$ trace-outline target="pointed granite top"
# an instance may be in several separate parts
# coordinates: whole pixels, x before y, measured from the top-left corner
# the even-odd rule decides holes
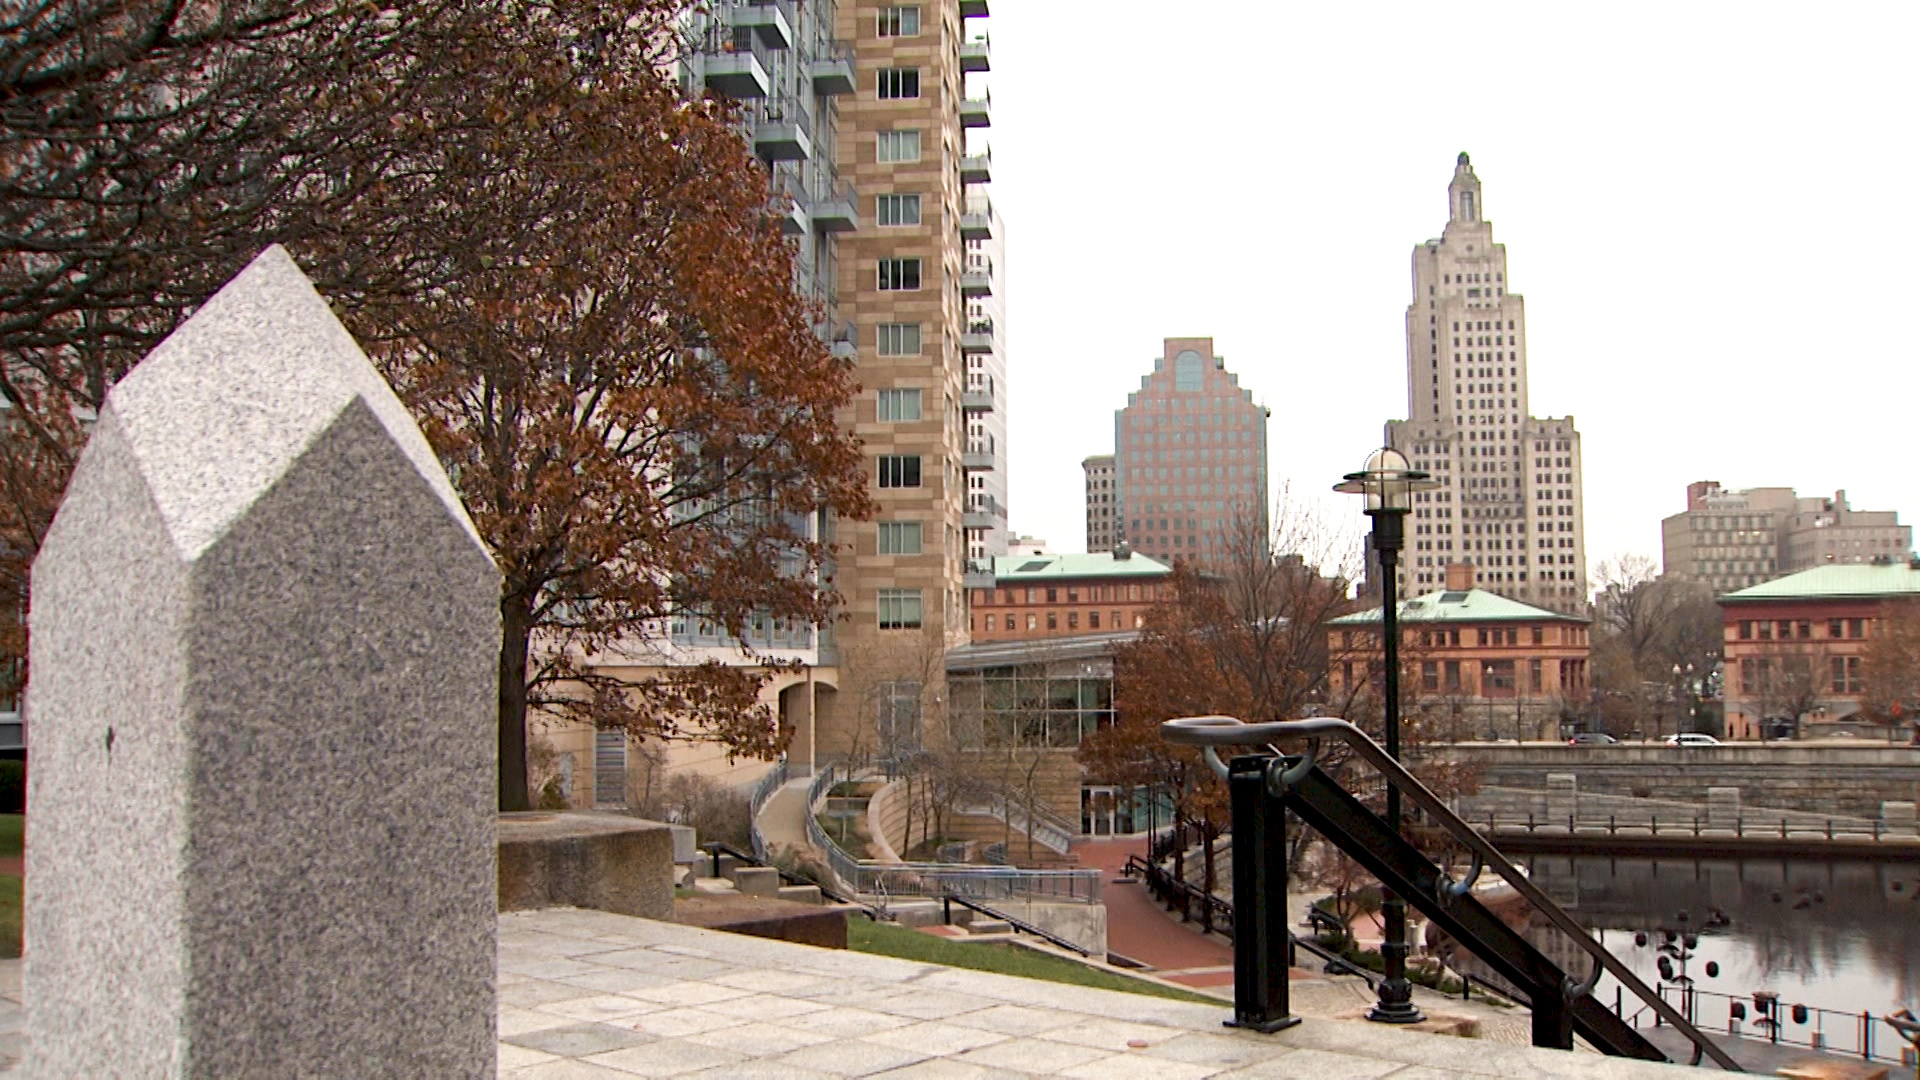
[[[177,551],[190,562],[228,531],[355,399],[363,401],[461,526],[484,548],[446,474],[409,414],[288,253],[278,245],[269,247],[131,371],[109,394],[104,411],[118,420]]]

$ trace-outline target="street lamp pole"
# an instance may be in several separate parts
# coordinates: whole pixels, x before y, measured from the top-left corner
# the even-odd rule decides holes
[[[1404,519],[1411,509],[1413,491],[1439,487],[1425,472],[1413,470],[1404,455],[1388,447],[1371,453],[1362,471],[1346,475],[1334,490],[1366,496],[1366,513],[1372,521],[1371,538],[1381,569],[1385,749],[1390,758],[1399,761],[1399,643],[1396,564],[1404,539]],[[1411,985],[1406,976],[1407,941],[1405,903],[1393,893],[1383,889],[1382,917],[1383,925],[1383,979],[1377,990],[1378,1000],[1368,1015],[1369,1021],[1399,1024],[1418,1023],[1425,1018],[1411,1000]],[[1400,833],[1402,818],[1399,788],[1390,783],[1386,787],[1386,823],[1395,834]]]

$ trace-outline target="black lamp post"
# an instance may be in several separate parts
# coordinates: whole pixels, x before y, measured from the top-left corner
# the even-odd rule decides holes
[[[1396,570],[1397,555],[1404,541],[1404,519],[1411,509],[1413,491],[1440,487],[1426,472],[1412,469],[1405,455],[1385,446],[1370,455],[1361,471],[1346,475],[1334,491],[1364,495],[1372,527],[1371,538],[1381,569],[1385,749],[1390,757],[1399,759],[1399,643]],[[1411,1000],[1411,985],[1406,976],[1407,941],[1405,903],[1390,891],[1383,891],[1383,979],[1378,989],[1378,1000],[1367,1018],[1379,1022],[1405,1024],[1420,1022],[1425,1018]],[[1386,822],[1396,834],[1401,828],[1400,791],[1390,783],[1386,789]]]

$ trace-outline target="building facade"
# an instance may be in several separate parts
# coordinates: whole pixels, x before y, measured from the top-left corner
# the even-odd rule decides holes
[[[1215,352],[1212,338],[1168,338],[1163,341],[1163,354],[1115,418],[1115,545],[1124,540],[1136,551],[1162,561],[1186,560],[1204,563],[1220,555],[1237,519],[1250,523],[1265,541],[1268,521],[1267,408],[1257,403]]]
[[[1530,414],[1524,300],[1509,287],[1505,246],[1493,242],[1477,177],[1463,152],[1449,187],[1450,217],[1441,236],[1415,248],[1412,261],[1413,299],[1406,312],[1408,418],[1387,423],[1386,441],[1444,484],[1439,490],[1418,494],[1399,583],[1402,595],[1429,591],[1442,585],[1448,564],[1471,565],[1476,586],[1525,603],[1569,613],[1584,613],[1588,600],[1583,521],[1580,436],[1571,417],[1535,417]]]
[[[1170,567],[1144,556],[1134,555],[1123,544],[1112,554],[1009,556],[994,559],[994,586],[973,588],[970,637],[977,642],[1054,638],[1141,628],[1146,611],[1158,601],[1168,598]]]
[[[1820,734],[1840,730],[1862,735],[1855,724],[1865,702],[1867,657],[1892,604],[1920,602],[1920,560],[1883,558],[1872,563],[1820,565],[1719,597],[1724,619],[1724,690],[1727,736],[1738,739],[1758,739]]]
[[[1432,738],[1454,741],[1473,738],[1559,739],[1584,715],[1588,699],[1589,623],[1585,618],[1523,604],[1489,591],[1469,587],[1475,568],[1459,562],[1445,569],[1444,589],[1405,600],[1400,607],[1402,693],[1418,703],[1411,712]],[[1380,639],[1381,609],[1375,608],[1328,621],[1329,685],[1336,698],[1353,694],[1364,682],[1376,679],[1383,663]]]
[[[1095,455],[1082,460],[1084,474],[1086,551],[1090,553],[1112,552],[1115,542],[1115,511],[1117,496],[1115,485],[1115,459],[1113,455]]]
[[[1726,491],[1716,481],[1701,481],[1688,485],[1687,509],[1662,521],[1663,572],[1705,582],[1719,594],[1751,587],[1797,571],[1825,565],[1868,564],[1878,560],[1909,558],[1912,548],[1911,528],[1899,524],[1895,511],[1861,511],[1850,508],[1843,489],[1830,498],[1800,498],[1793,489],[1781,487]]]

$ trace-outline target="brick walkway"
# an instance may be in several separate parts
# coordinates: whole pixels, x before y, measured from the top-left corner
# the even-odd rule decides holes
[[[1130,855],[1145,855],[1146,846],[1144,837],[1084,842],[1073,849],[1083,866],[1097,868],[1107,873],[1101,896],[1107,908],[1109,950],[1153,967],[1159,977],[1197,987],[1232,986],[1232,949],[1224,938],[1200,933],[1197,924],[1183,924],[1166,912],[1148,891],[1143,880],[1122,877],[1121,871]]]

